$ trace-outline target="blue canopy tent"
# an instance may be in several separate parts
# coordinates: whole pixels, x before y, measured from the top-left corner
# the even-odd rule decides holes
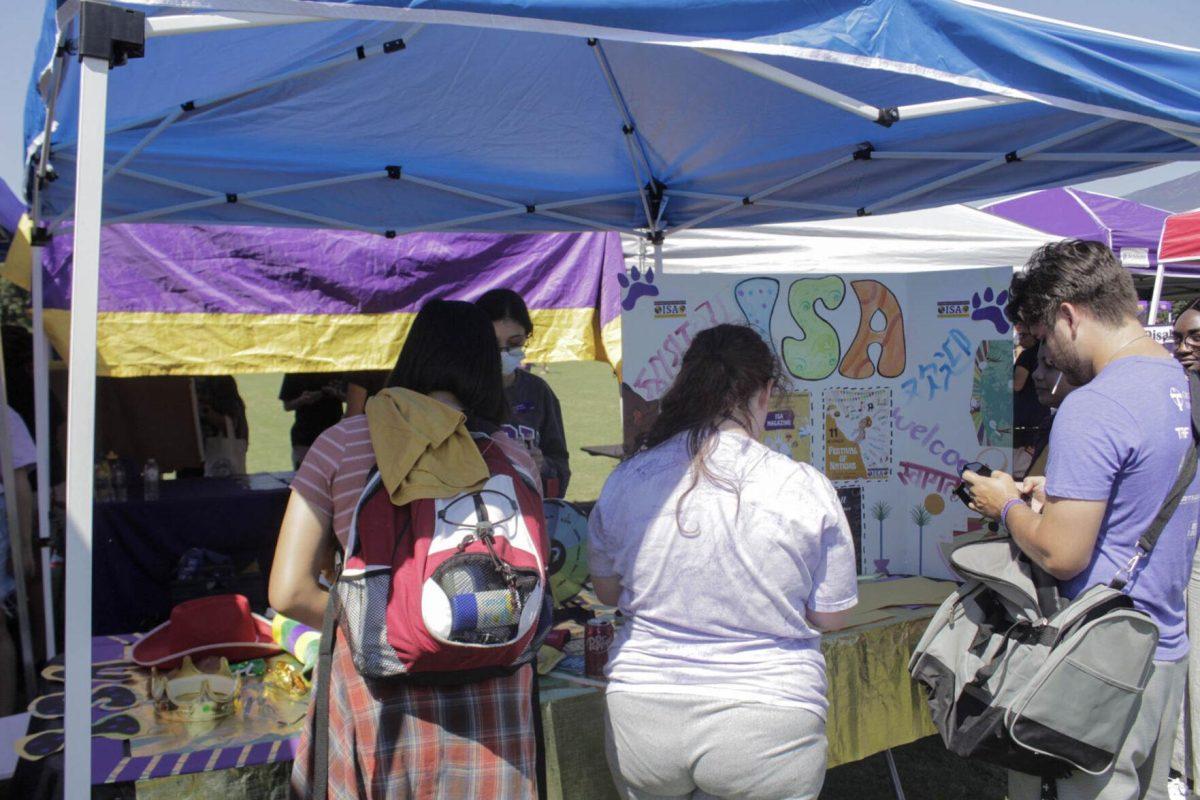
[[[117,8],[65,0],[49,4],[26,118],[33,214],[48,236],[69,223],[76,237],[71,352],[94,352],[99,227],[102,222],[164,221],[352,228],[387,235],[435,229],[514,231],[613,229],[644,235],[656,245],[680,230],[889,212],[952,203],[1067,183],[1181,159],[1200,160],[1200,52],[1003,11],[972,0],[740,0],[341,0],[144,0]],[[89,779],[88,680],[93,379],[91,360],[76,358],[71,376],[68,481],[68,796],[83,796]]]

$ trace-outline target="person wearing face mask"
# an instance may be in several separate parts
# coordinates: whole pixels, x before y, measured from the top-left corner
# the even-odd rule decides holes
[[[546,381],[521,368],[525,355],[525,347],[533,332],[533,325],[526,304],[518,293],[507,289],[493,289],[480,297],[475,303],[487,313],[493,324],[500,349],[504,387],[510,410],[510,417],[502,427],[508,435],[526,446],[540,469],[546,497],[564,497],[570,478],[569,459],[559,400]]]

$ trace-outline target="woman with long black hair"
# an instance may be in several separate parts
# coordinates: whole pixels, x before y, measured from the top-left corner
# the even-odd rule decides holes
[[[270,604],[283,614],[320,629],[329,596],[320,579],[332,565],[335,548],[346,546],[355,509],[374,466],[408,462],[386,448],[423,449],[446,439],[464,423],[473,438],[487,436],[532,483],[537,470],[527,453],[498,430],[507,412],[501,380],[499,353],[492,325],[484,312],[470,303],[433,300],[418,313],[387,385],[407,392],[383,392],[368,403],[366,415],[350,416],[322,433],[309,450],[295,478],[277,546],[270,582]],[[436,800],[523,800],[536,796],[532,668],[526,664],[512,674],[463,685],[421,686],[400,680],[374,681],[359,675],[339,625],[330,681],[328,797],[345,800],[421,797]],[[311,795],[314,718],[311,709],[292,775],[292,797],[307,799]],[[376,403],[390,425],[383,429],[390,434],[373,439],[371,421]],[[455,476],[423,474],[422,481],[441,480],[452,483]],[[412,435],[395,433],[408,424]]]
[[[827,700],[819,631],[836,628],[857,599],[854,551],[849,526],[831,483],[818,470],[774,452],[759,442],[772,394],[783,376],[772,349],[748,326],[718,325],[695,336],[639,454],[620,465],[608,479],[590,519],[589,563],[599,600],[619,607],[626,620],[613,641],[607,666],[606,741],[610,769],[624,797],[636,800],[717,796],[767,800],[816,797],[823,782],[826,756],[825,719]]]

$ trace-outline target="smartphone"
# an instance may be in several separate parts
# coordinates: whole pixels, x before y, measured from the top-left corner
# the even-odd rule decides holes
[[[990,477],[993,471],[985,464],[977,462],[972,462],[965,465],[960,472],[960,479],[963,472],[967,471],[971,471],[983,477]],[[953,494],[962,502],[969,505],[973,500],[969,485],[961,480],[957,487],[953,490]]]

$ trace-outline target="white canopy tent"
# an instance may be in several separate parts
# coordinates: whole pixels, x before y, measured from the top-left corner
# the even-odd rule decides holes
[[[1046,234],[964,205],[957,205],[884,215],[797,223],[782,223],[741,228],[695,229],[667,239],[662,246],[663,269],[669,274],[709,272],[769,273],[807,273],[906,272],[1001,266],[1021,267],[1034,250],[1047,242]],[[625,235],[622,240],[627,263],[646,254],[645,240]]]

